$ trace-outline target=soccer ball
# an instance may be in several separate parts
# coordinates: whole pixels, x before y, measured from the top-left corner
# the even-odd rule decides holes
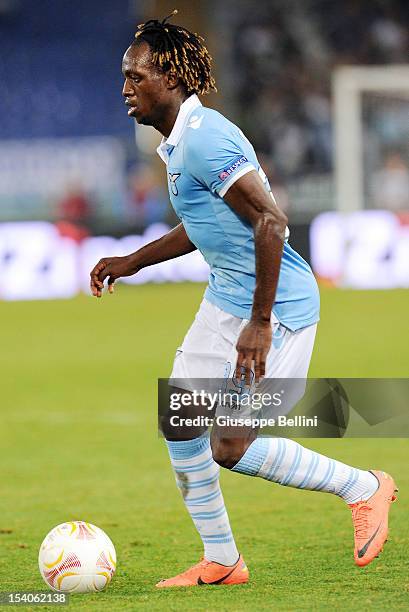
[[[42,542],[39,553],[39,569],[44,580],[51,589],[58,592],[79,593],[101,591],[109,584],[116,569],[116,553],[112,542],[105,532],[92,524],[82,521],[73,521],[61,524],[52,529]]]

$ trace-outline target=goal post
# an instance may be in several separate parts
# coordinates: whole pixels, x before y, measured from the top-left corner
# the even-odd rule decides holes
[[[364,129],[362,117],[363,112],[362,101],[364,93],[371,92],[385,96],[398,96],[408,105],[407,124],[409,129],[409,65],[388,65],[386,66],[344,66],[334,70],[332,83],[333,93],[333,107],[335,142],[335,173],[336,205],[338,210],[342,212],[349,212],[365,209],[364,176]],[[407,137],[402,133],[402,138]]]

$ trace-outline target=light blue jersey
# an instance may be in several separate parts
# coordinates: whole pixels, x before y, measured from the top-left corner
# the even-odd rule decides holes
[[[265,184],[267,190],[271,191],[267,179],[258,162],[254,149],[240,129],[215,110],[202,106],[197,96],[193,95],[183,103],[171,133],[167,139],[163,139],[157,151],[167,166],[169,194],[174,210],[182,222],[190,240],[199,250],[210,267],[209,284],[205,293],[205,298],[223,310],[241,318],[250,319],[256,281],[255,274],[255,244],[252,226],[234,212],[223,198],[233,183],[249,171],[257,170]],[[273,313],[283,325],[294,331],[317,322],[319,318],[319,294],[317,284],[308,264],[285,241]]]

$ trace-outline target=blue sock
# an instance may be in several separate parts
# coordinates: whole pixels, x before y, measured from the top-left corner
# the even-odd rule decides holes
[[[204,545],[204,558],[210,561],[215,561],[224,565],[234,565],[237,561],[239,556],[230,526],[228,517],[219,483],[219,466],[213,461],[208,434],[188,441],[167,441],[168,448],[178,487],[182,493],[186,507],[189,512]]]
[[[378,487],[378,482],[375,476],[370,472],[355,468],[305,448],[293,440],[282,438],[272,438],[260,437],[253,442],[239,461],[231,470],[253,476],[257,476],[282,485],[305,489],[329,492],[339,496],[349,504],[368,499],[374,494]]]

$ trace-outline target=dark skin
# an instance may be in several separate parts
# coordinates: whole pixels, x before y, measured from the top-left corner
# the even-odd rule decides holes
[[[122,70],[125,80],[122,93],[125,98],[125,104],[129,106],[128,115],[134,118],[139,124],[152,126],[160,132],[163,136],[168,137],[172,129],[179,111],[180,106],[187,97],[185,89],[180,83],[177,75],[171,72],[164,72],[153,66],[150,48],[146,41],[140,44],[130,46],[123,57]]]
[[[235,377],[239,378],[244,367],[246,384],[250,384],[251,369],[254,368],[256,383],[264,376],[266,359],[272,341],[271,313],[277,287],[287,218],[274,203],[257,172],[252,170],[233,183],[224,197],[226,203],[253,228],[255,244],[256,282],[251,319],[239,336],[236,347],[238,355]],[[161,71],[152,64],[151,51],[146,42],[136,45],[130,46],[123,57],[122,70],[125,78],[123,94],[129,107],[128,114],[140,124],[154,126],[163,136],[169,137],[181,105],[188,96],[184,86],[175,74]],[[94,296],[101,297],[106,278],[108,282],[108,290],[112,294],[115,281],[121,277],[133,275],[145,267],[192,252],[197,248],[189,239],[182,223],[164,236],[128,256],[102,258],[91,272],[91,291]],[[235,445],[237,452],[227,453],[234,459],[239,455],[237,462],[252,440],[241,439]],[[234,438],[229,438],[228,447],[234,446]]]

